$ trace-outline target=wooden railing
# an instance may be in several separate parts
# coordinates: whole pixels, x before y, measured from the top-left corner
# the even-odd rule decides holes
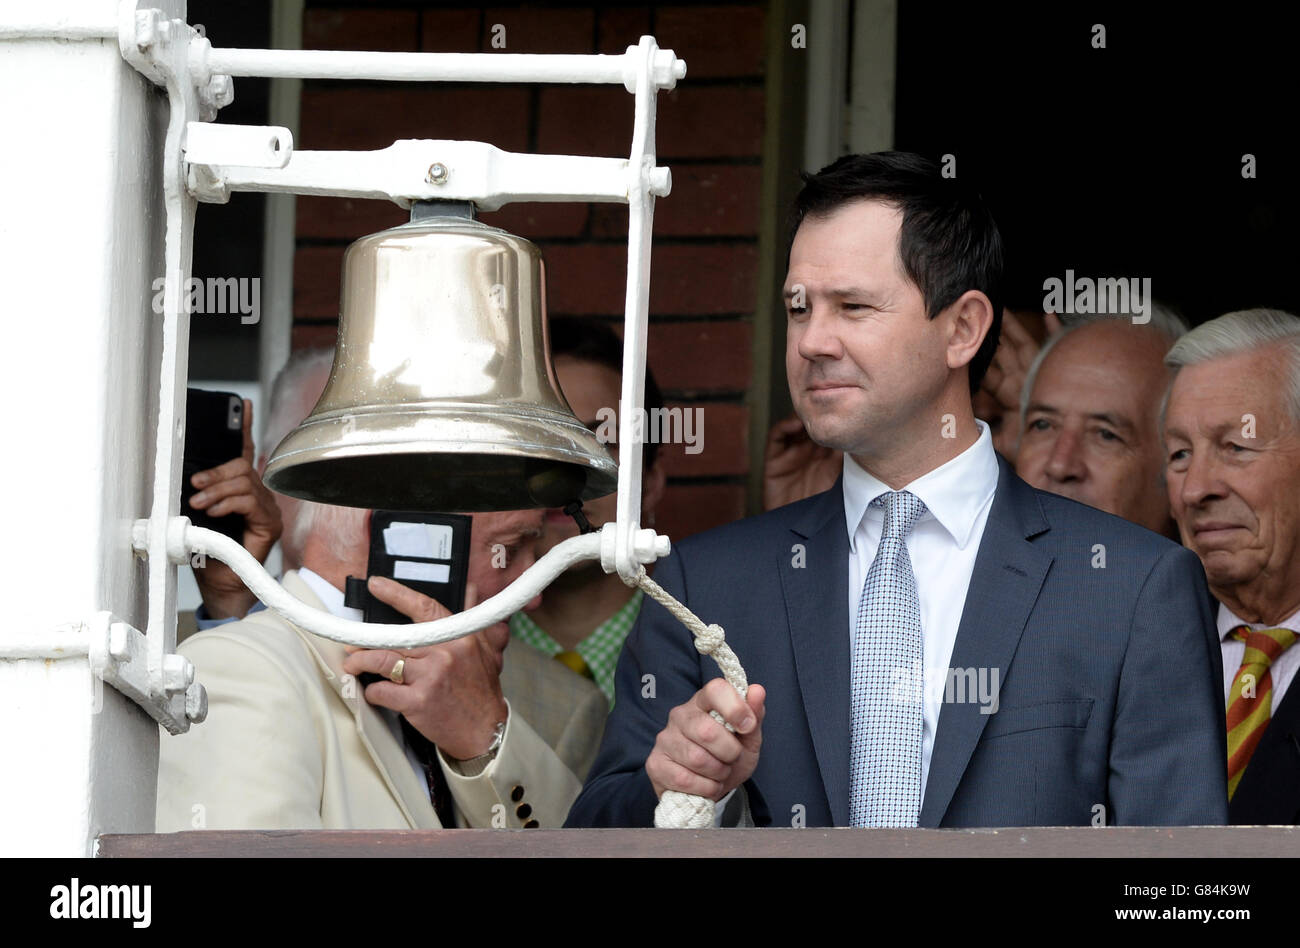
[[[949,829],[767,829],[698,831],[638,829],[573,830],[296,831],[202,831],[167,834],[107,835],[100,837],[99,857],[329,857],[333,856],[512,857],[1114,857],[1300,857],[1300,826],[1284,827],[1165,827]]]

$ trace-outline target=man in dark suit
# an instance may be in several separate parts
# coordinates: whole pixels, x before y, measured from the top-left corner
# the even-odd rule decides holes
[[[1300,689],[1294,680],[1300,665],[1300,436],[1300,319],[1281,311],[1257,309],[1227,314],[1197,327],[1172,347],[1165,362],[1177,371],[1170,388],[1164,422],[1169,500],[1184,543],[1200,556],[1217,603],[1217,631],[1222,650],[1223,692],[1226,697],[1229,821],[1235,824],[1300,824]]]
[[[591,777],[568,817],[575,826],[650,825],[657,798],[669,789],[708,797],[762,825],[952,826],[1221,823],[1225,819],[1224,736],[1210,613],[1201,566],[1190,552],[1123,520],[1028,487],[993,451],[989,430],[972,416],[971,397],[991,359],[998,332],[1001,247],[997,229],[980,197],[917,155],[887,153],[844,158],[808,179],[798,199],[787,279],[787,373],[796,410],[814,442],[846,452],[843,473],[831,491],[689,539],[661,564],[655,578],[705,620],[723,626],[753,685],[743,700],[694,649],[689,633],[657,605],[648,602],[619,662],[617,702]],[[709,715],[713,710],[736,729],[731,733]]]

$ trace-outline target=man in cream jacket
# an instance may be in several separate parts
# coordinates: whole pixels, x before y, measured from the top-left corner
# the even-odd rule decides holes
[[[209,696],[208,720],[181,736],[162,735],[157,814],[159,832],[195,829],[401,829],[442,827],[433,799],[440,799],[456,825],[479,828],[560,827],[599,745],[607,704],[598,687],[526,647],[504,650],[509,637],[504,623],[447,644],[411,650],[356,650],[301,630],[268,609],[188,638],[178,650],[193,662]],[[302,552],[300,568],[284,575],[285,588],[310,606],[355,619],[360,615],[342,605],[345,577],[366,575],[369,511],[302,503],[290,527]],[[510,583],[533,562],[532,543],[542,524],[542,511],[474,514],[467,600],[486,599]],[[419,622],[449,614],[439,603],[395,582],[371,579],[370,592]],[[493,568],[493,551],[505,547],[508,567]],[[368,671],[388,679],[364,687],[358,677]]]

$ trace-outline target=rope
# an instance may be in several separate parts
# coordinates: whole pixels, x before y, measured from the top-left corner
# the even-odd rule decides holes
[[[719,667],[725,678],[736,690],[742,698],[746,696],[748,685],[745,673],[734,652],[725,640],[724,630],[716,624],[705,625],[691,610],[678,601],[650,578],[642,565],[635,578],[635,585],[662,605],[693,634],[695,646],[700,653],[711,656]],[[656,808],[654,821],[656,827],[697,829],[714,827],[715,818],[715,802],[709,799],[668,789],[662,796]],[[735,731],[716,711],[710,711],[711,715],[729,731]]]

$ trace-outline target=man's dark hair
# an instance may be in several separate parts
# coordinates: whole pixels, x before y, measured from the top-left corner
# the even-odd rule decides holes
[[[594,319],[577,317],[561,317],[550,320],[548,328],[552,360],[562,356],[610,368],[621,377],[623,365],[623,343],[608,323]],[[644,405],[647,415],[647,431],[653,410],[664,408],[663,396],[647,363],[645,376]],[[647,438],[643,444],[643,470],[648,470],[656,460],[659,444]],[[618,405],[607,406],[616,410]]]
[[[971,288],[983,292],[992,304],[994,319],[989,331],[969,367],[970,391],[976,393],[997,347],[1002,317],[1001,290],[1003,255],[1001,236],[989,210],[977,191],[941,175],[939,165],[921,155],[894,151],[845,156],[813,175],[803,174],[804,185],[795,201],[789,231],[786,265],[796,232],[805,218],[827,216],[848,203],[872,199],[901,210],[902,216],[898,251],[903,270],[921,293],[931,320]]]

